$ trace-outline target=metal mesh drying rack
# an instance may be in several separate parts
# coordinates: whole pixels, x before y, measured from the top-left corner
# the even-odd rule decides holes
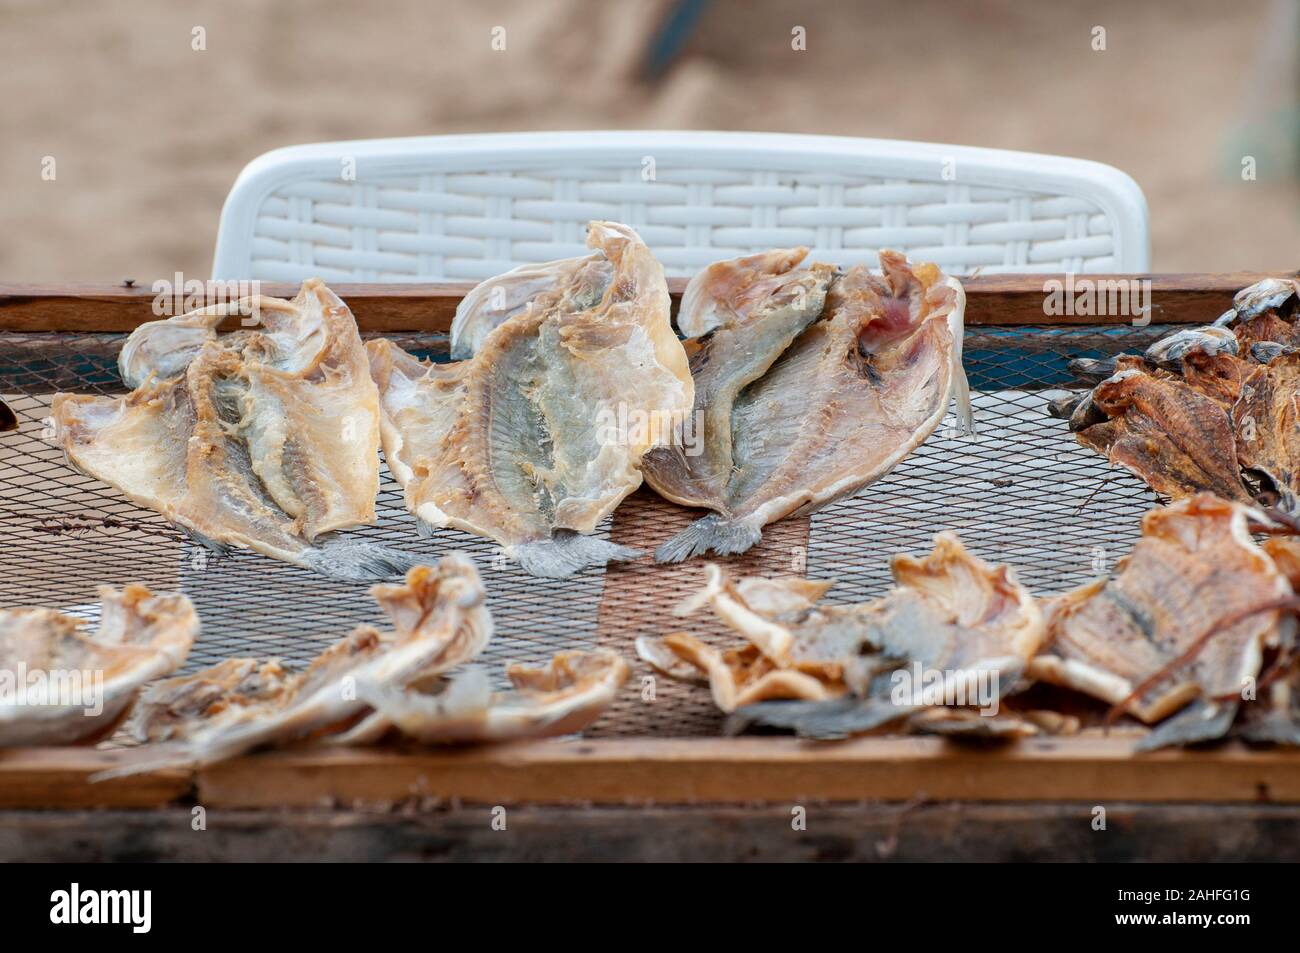
[[[1171,328],[1156,326],[968,327],[964,349],[978,422],[975,435],[958,434],[952,415],[920,448],[860,496],[806,517],[771,525],[754,551],[727,561],[735,573],[800,574],[836,581],[828,600],[864,600],[886,591],[890,554],[928,552],[934,533],[951,528],[981,558],[1012,564],[1034,593],[1047,594],[1078,585],[1107,570],[1138,536],[1138,519],[1156,498],[1139,480],[1076,444],[1062,422],[1046,416],[1043,391],[1072,384],[1068,359],[1139,350]],[[342,583],[249,552],[215,557],[157,515],[132,504],[109,487],[70,468],[53,438],[47,414],[55,391],[124,394],[115,361],[122,334],[32,335],[0,332],[0,389],[20,418],[20,431],[0,436],[0,607],[39,605],[92,614],[97,584],[144,583],[156,591],[183,590],[196,605],[204,626],[184,672],[236,656],[275,656],[300,666],[359,623],[382,621],[365,585]],[[500,680],[504,661],[544,664],[555,651],[599,645],[620,650],[634,665],[634,679],[586,737],[681,737],[717,734],[722,721],[705,690],[650,676],[632,649],[635,636],[685,629],[727,645],[737,640],[703,614],[682,620],[671,609],[701,583],[703,560],[658,567],[648,558],[559,580],[534,579],[501,556],[492,542],[447,529],[422,540],[385,470],[377,505],[379,524],[351,532],[434,559],[453,550],[472,554],[485,580],[497,634],[478,662]],[[619,508],[601,532],[648,552],[699,513],[668,503],[644,487]],[[416,353],[445,354],[445,338],[438,334],[389,336]]]

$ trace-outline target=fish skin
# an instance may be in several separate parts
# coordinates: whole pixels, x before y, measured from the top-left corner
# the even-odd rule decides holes
[[[1215,620],[1292,595],[1290,583],[1272,558],[1253,541],[1248,528],[1252,510],[1205,493],[1147,512],[1142,521],[1142,535],[1113,578],[1096,581],[1053,599],[1048,606],[1048,641],[1042,653],[1030,663],[1030,677],[1079,690],[1114,705],[1122,704],[1140,685],[1185,653]],[[1246,680],[1257,678],[1265,648],[1293,638],[1294,621],[1274,611],[1249,617],[1211,639],[1191,661],[1125,705],[1128,712],[1148,725],[1163,721],[1192,703],[1241,694]],[[1217,702],[1147,736],[1145,748],[1209,740],[1219,725],[1231,724],[1233,702]]]
[[[704,443],[696,450],[680,445],[652,449],[642,461],[646,480],[658,494],[681,505],[726,510],[726,489],[734,468],[732,453],[732,415],[735,402],[745,387],[762,377],[801,332],[820,316],[834,271],[833,266],[816,264],[796,272],[790,269],[808,253],[805,247],[714,264],[691,280],[697,303],[689,307],[684,301],[678,325],[710,327],[689,360],[695,387],[694,411]],[[692,312],[701,297],[713,302],[711,313],[726,308],[725,322],[710,324]],[[748,296],[744,301],[731,300],[729,292],[703,286],[705,277],[725,290],[742,281]],[[770,276],[758,274],[768,260],[775,260],[780,270]]]
[[[762,527],[786,516],[805,514],[859,491],[891,469],[937,428],[955,395],[963,424],[969,425],[969,395],[961,368],[960,344],[964,291],[930,264],[911,267],[903,256],[886,251],[880,253],[885,276],[877,278],[859,266],[832,282],[821,319],[812,323],[765,373],[738,396],[731,414],[733,472],[725,492],[725,508],[690,525],[655,551],[658,562],[675,562],[710,551],[725,555],[745,551],[761,538]]]
[[[671,442],[693,399],[694,388],[684,351],[669,324],[669,298],[662,268],[633,230],[615,223],[592,222],[587,240],[613,267],[611,279],[595,303],[564,289],[549,295],[555,306],[526,308],[495,327],[483,339],[474,358],[442,368],[422,365],[387,342],[370,342],[371,372],[381,389],[381,435],[390,468],[403,488],[408,509],[431,527],[450,527],[494,539],[529,572],[545,576],[565,576],[589,566],[640,554],[589,535],[642,480],[641,461],[647,450]],[[610,431],[622,419],[656,421],[663,426]],[[577,310],[564,310],[575,299],[591,305]]]
[[[377,393],[351,312],[319,279],[311,279],[291,303],[268,298],[244,299],[237,310],[260,314],[260,326],[218,336],[212,326],[197,349],[189,341],[169,352],[158,341],[175,343],[164,320],[141,327],[140,346],[122,354],[133,378],[145,373],[144,361],[152,360],[171,377],[150,371],[141,385],[123,398],[56,394],[51,408],[66,456],[76,468],[110,484],[140,506],[154,510],[212,548],[243,547],[341,579],[368,581],[398,574],[415,563],[414,557],[369,542],[332,537],[334,531],[374,522],[378,479],[379,414]],[[204,325],[214,315],[182,316],[181,327]]]

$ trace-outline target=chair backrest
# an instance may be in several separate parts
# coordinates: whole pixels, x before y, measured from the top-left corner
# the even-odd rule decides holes
[[[1054,156],[912,142],[800,135],[704,132],[570,132],[449,136],[327,143],[278,149],[251,162],[238,178],[223,209],[212,277],[295,281],[316,274],[328,280],[381,282],[482,279],[520,265],[582,254],[586,222],[608,218],[635,226],[671,274],[690,274],[719,259],[776,247],[810,245],[815,258],[836,263],[877,265],[877,250],[890,247],[959,275],[971,272],[1145,272],[1150,265],[1146,202],[1134,180],[1108,165]]]

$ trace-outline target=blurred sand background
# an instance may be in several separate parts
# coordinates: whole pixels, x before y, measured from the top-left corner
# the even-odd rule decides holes
[[[1018,0],[813,2],[714,0],[673,70],[655,85],[637,81],[637,63],[667,4],[661,0],[511,0],[507,2],[256,0],[186,3],[164,0],[0,0],[0,281],[118,280],[208,274],[221,202],[243,164],[269,148],[309,141],[479,131],[587,128],[683,128],[804,132],[926,140],[1057,153],[1109,162],[1134,175],[1150,201],[1156,271],[1300,268],[1300,186],[1297,182],[1296,0],[1125,0],[1064,4]],[[791,28],[806,27],[807,52],[791,51]],[[489,48],[494,25],[507,27],[507,51]],[[1241,158],[1256,157],[1257,180],[1242,181]],[[1106,28],[1106,51],[1091,49],[1093,26]],[[57,178],[43,182],[40,162],[54,155]],[[206,51],[191,49],[193,27],[206,29]]]

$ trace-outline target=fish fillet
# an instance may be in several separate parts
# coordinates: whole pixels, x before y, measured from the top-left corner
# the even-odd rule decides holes
[[[369,705],[357,696],[356,685],[403,686],[435,676],[478,655],[491,636],[492,624],[480,578],[469,558],[455,554],[442,558],[437,567],[417,566],[409,571],[403,584],[374,585],[370,592],[389,618],[391,628],[385,632],[364,624],[327,649],[300,673],[287,673],[276,660],[233,658],[195,674],[159,682],[144,693],[130,722],[138,740],[151,743],[151,757],[109,774],[135,773],[173,766],[211,764],[265,746],[300,741],[343,731],[370,715]]]
[[[98,628],[88,633],[82,620],[51,609],[37,608],[0,610],[0,685],[11,682],[0,696],[0,747],[65,744],[96,738],[108,733],[130,706],[140,686],[154,678],[172,673],[184,662],[200,626],[190,601],[184,595],[156,595],[137,583],[119,591],[106,586],[99,587],[101,604]],[[33,690],[32,675],[40,675],[46,688],[53,690],[59,682],[66,690],[80,684],[80,698],[22,697]]]
[[[739,393],[730,409],[730,470],[714,511],[659,547],[655,558],[671,563],[710,551],[723,554],[744,552],[760,539],[763,526],[788,515],[806,513],[858,491],[887,472],[937,428],[955,392],[963,422],[969,424],[969,402],[960,358],[964,294],[958,282],[945,278],[932,264],[913,267],[899,254],[882,251],[883,278],[858,267],[831,282],[822,317],[804,330],[765,373]],[[720,434],[705,433],[706,441],[726,438]]]
[[[291,302],[261,297],[244,299],[232,308],[215,308],[141,326],[131,335],[118,360],[124,380],[136,389],[120,398],[56,394],[52,410],[66,456],[77,468],[115,487],[132,501],[161,514],[213,549],[246,548],[339,578],[364,580],[389,577],[411,566],[412,557],[374,544],[331,536],[337,530],[373,523],[378,485],[379,414],[377,393],[351,311],[318,280],[312,279]],[[216,326],[233,314],[255,315],[258,325],[219,336]]]
[[[1225,734],[1239,706],[1236,701],[1217,701],[1220,696],[1238,696],[1259,674],[1264,648],[1291,638],[1295,623],[1273,611],[1246,618],[1212,637],[1193,658],[1129,701],[1142,685],[1193,648],[1198,639],[1218,622],[1293,594],[1288,580],[1275,563],[1250,537],[1247,508],[1204,493],[1146,513],[1141,536],[1113,578],[1094,582],[1052,600],[1048,608],[1048,645],[1029,667],[1033,678],[1076,689],[1114,705],[1125,703],[1127,711],[1148,724],[1161,723],[1138,746],[1143,749],[1211,740]]]
[[[567,286],[550,292],[554,306],[525,308],[488,332],[472,359],[445,366],[423,365],[387,341],[369,342],[371,372],[380,389],[382,443],[391,471],[404,489],[407,508],[429,526],[452,527],[496,540],[527,571],[538,576],[566,576],[586,566],[635,557],[636,552],[589,535],[642,480],[640,464],[647,450],[673,442],[692,404],[694,388],[683,349],[669,324],[669,298],[662,268],[632,229],[612,223],[592,222],[587,240],[613,267],[599,296]],[[585,288],[588,276],[582,272],[569,276]]]

